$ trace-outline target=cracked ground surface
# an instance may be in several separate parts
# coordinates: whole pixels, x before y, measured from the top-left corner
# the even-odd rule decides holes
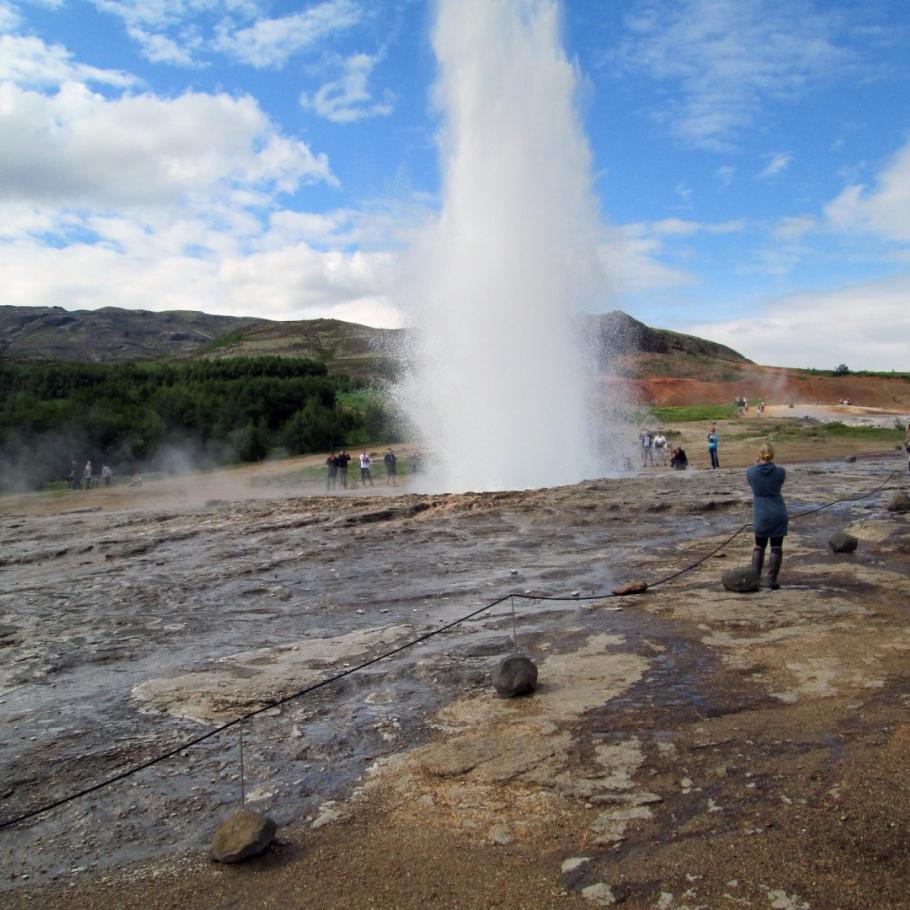
[[[236,869],[210,864],[204,852],[213,828],[239,801],[238,741],[233,732],[0,835],[3,899],[6,907],[419,907],[838,908],[907,907],[910,881],[910,518],[886,509],[889,491],[792,522],[780,590],[740,596],[721,589],[721,570],[748,561],[751,545],[745,534],[690,573],[643,595],[575,601],[637,578],[661,578],[708,552],[751,516],[741,469],[593,481],[546,491],[460,495],[298,496],[69,513],[21,509],[0,513],[0,709],[7,734],[0,746],[0,815],[8,818],[149,758],[219,723],[440,626],[510,591],[566,596],[567,601],[515,600],[518,644],[540,667],[540,690],[530,699],[497,699],[489,674],[514,645],[510,602],[306,698],[270,709],[245,726],[247,800],[280,823],[278,844],[260,859]],[[904,463],[876,459],[791,467],[785,492],[792,511],[869,491]],[[860,539],[856,554],[833,555],[826,540],[841,528]]]

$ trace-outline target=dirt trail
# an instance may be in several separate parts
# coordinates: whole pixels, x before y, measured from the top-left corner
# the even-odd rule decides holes
[[[261,859],[235,869],[210,864],[203,853],[207,837],[238,799],[237,737],[217,737],[192,753],[0,835],[5,907],[251,908],[308,905],[324,908],[683,907],[906,908],[910,871],[910,614],[910,517],[886,510],[888,492],[792,522],[780,591],[736,596],[719,586],[720,571],[749,559],[747,536],[668,586],[625,599],[574,601],[629,579],[667,575],[712,548],[750,516],[741,469],[664,473],[528,492],[443,496],[313,496],[53,515],[23,508],[1,516],[0,713],[10,734],[0,746],[0,814],[11,815],[171,747],[222,718],[283,696],[331,666],[355,662],[364,652],[429,631],[511,590],[566,595],[566,602],[516,600],[518,644],[540,667],[541,688],[533,698],[498,700],[489,684],[491,669],[513,648],[510,604],[307,699],[267,712],[247,728],[247,797],[280,823],[279,844]],[[786,490],[791,511],[867,491],[907,463],[894,456],[791,465]],[[861,540],[855,555],[835,556],[825,543],[841,527]],[[902,473],[889,486],[908,488]]]

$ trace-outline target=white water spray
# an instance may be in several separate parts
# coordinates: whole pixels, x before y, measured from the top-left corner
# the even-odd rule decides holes
[[[414,372],[403,388],[402,400],[429,454],[428,473],[432,486],[449,490],[517,489],[571,483],[600,474],[601,460],[591,431],[588,405],[593,364],[582,338],[585,310],[591,311],[603,290],[596,249],[599,225],[591,190],[590,155],[575,109],[576,74],[561,46],[559,5],[553,0],[441,0],[433,40],[441,71],[436,97],[445,114],[445,129],[440,141],[445,184],[444,205],[438,222],[412,250],[405,296],[415,322]]]

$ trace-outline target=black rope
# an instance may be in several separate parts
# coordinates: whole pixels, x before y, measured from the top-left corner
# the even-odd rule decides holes
[[[305,696],[411,648],[470,620],[511,598],[547,601],[576,601],[602,600],[618,596],[612,592],[583,596],[559,596],[510,592],[438,628],[411,639],[399,646],[281,698],[271,700],[259,707],[220,725],[144,762],[109,777],[93,785],[8,820],[0,822],[0,831],[8,829],[25,821],[103,789],[177,755],[227,730],[271,709]],[[649,585],[650,588],[665,584],[695,569],[753,525],[748,522],[702,557],[678,571]],[[883,490],[893,477],[903,473],[893,470],[875,490],[853,497],[842,497],[792,516],[793,521],[843,502],[853,502],[868,498]]]

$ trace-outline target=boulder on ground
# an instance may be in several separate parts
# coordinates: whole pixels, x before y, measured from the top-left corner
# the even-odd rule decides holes
[[[624,596],[634,594],[646,593],[648,586],[647,582],[640,579],[636,581],[631,581],[613,588],[612,593],[617,596]]]
[[[755,569],[750,566],[746,567],[737,568],[726,571],[722,574],[722,583],[724,588],[728,591],[739,593],[750,593],[759,591],[760,587],[760,575]]]
[[[213,837],[210,847],[210,856],[217,861],[227,863],[239,862],[262,853],[269,845],[273,839],[276,831],[276,823],[269,817],[261,813],[246,809],[241,809],[228,817],[220,824]]]
[[[833,553],[853,553],[857,548],[858,542],[857,538],[841,530],[836,532],[829,540],[829,546]]]
[[[848,463],[854,463],[857,461],[857,457],[854,455],[850,455],[845,458],[845,462]]]
[[[535,664],[527,657],[523,655],[512,655],[502,660],[493,676],[493,684],[498,694],[505,698],[509,698],[532,693],[537,688],[538,670]]]
[[[895,492],[887,507],[888,511],[899,512],[905,512],[910,511],[910,497],[907,493],[900,491],[902,492]]]

